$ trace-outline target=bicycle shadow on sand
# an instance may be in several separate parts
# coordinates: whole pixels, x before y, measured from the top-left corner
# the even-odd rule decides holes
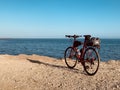
[[[54,68],[57,68],[69,71],[74,73],[78,73],[86,75],[88,75],[83,71],[75,68],[71,69],[66,66],[57,65],[44,62],[37,60],[27,59],[28,61],[32,63],[39,64],[40,66],[40,64]]]

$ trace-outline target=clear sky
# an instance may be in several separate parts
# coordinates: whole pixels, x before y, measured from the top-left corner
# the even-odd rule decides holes
[[[20,38],[62,38],[67,34],[79,34],[77,35],[92,34],[90,35],[106,38],[120,38],[120,0],[0,0],[0,37]]]

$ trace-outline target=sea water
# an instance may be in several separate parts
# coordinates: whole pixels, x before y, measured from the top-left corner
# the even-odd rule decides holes
[[[72,45],[72,40],[66,39],[1,39],[0,42],[0,54],[8,54],[12,55],[25,54],[31,55],[34,54],[47,56],[57,58],[64,58],[64,52],[67,47]],[[101,39],[101,46],[100,53],[101,61],[116,60],[120,60],[120,39]],[[81,41],[83,41],[82,38]]]

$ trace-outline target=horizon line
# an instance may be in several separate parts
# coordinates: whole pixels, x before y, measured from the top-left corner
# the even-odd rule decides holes
[[[9,38],[0,38],[0,40],[15,39],[69,39],[65,37],[11,37]],[[97,38],[104,39],[120,39],[120,38],[110,37],[101,37],[103,38],[99,37]],[[84,39],[84,37],[79,37],[81,38],[77,38],[80,39]]]

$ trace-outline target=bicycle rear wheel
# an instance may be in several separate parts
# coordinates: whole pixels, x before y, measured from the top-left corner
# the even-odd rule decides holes
[[[95,75],[98,70],[99,66],[100,58],[98,52],[92,47],[90,47],[86,49],[84,55],[84,65],[83,63],[84,69],[88,75]]]
[[[64,57],[66,65],[70,68],[74,68],[75,67],[77,63],[77,59],[75,50],[71,47],[69,47],[65,50]]]

